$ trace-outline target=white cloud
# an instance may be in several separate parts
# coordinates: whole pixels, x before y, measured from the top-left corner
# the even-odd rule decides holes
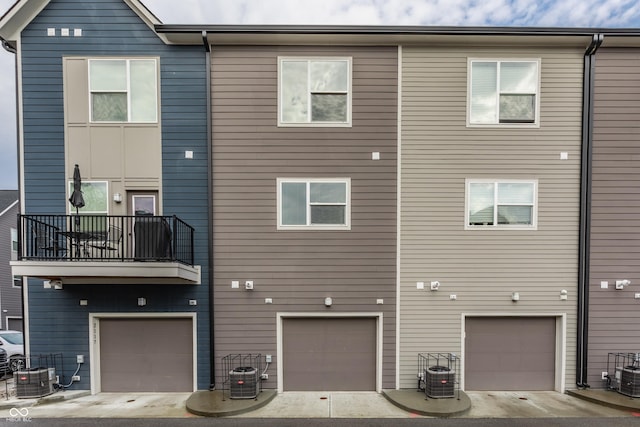
[[[640,2],[636,0],[303,0],[180,0],[178,8],[176,0],[141,0],[165,24],[271,24],[378,25],[495,26],[640,27]],[[12,84],[14,72],[13,55],[0,50],[0,98],[4,101],[0,108],[0,188],[15,188],[17,184],[14,178],[15,172],[15,91]],[[15,0],[0,0],[0,15],[4,14]]]
[[[368,25],[432,25],[561,26],[640,27],[640,7],[636,0],[398,0],[306,0],[302,3],[298,0],[236,0],[232,2],[224,0],[185,0],[177,11],[174,0],[147,0],[143,2],[166,23],[180,24],[301,24]]]

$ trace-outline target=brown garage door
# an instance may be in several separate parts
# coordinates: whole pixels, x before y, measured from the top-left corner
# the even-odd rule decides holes
[[[465,362],[465,390],[555,390],[555,364],[556,320],[552,317],[479,317],[466,319]]]
[[[100,361],[101,391],[106,392],[170,392],[193,391],[193,342],[192,319],[104,319],[100,319]]]
[[[376,318],[317,318],[297,319],[283,319],[283,387],[285,391],[371,391],[376,389]]]
[[[22,331],[23,327],[23,323],[21,318],[7,318],[7,329],[11,330]]]

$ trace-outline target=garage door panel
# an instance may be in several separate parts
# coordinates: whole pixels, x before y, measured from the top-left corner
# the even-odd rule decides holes
[[[553,390],[555,386],[555,317],[468,317],[465,323],[465,389],[470,390]]]
[[[100,319],[100,368],[101,390],[105,392],[126,392],[130,391],[147,392],[193,391],[193,326],[192,319]]]
[[[301,319],[283,319],[283,388],[288,391],[346,391],[375,390],[376,366],[376,318],[303,318]]]

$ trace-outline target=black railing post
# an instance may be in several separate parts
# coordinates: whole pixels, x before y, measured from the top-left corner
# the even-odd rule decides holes
[[[23,249],[22,222],[22,216],[19,212],[17,215],[17,222],[18,244],[18,260],[22,260]]]
[[[176,215],[172,215],[172,232],[171,253],[171,257],[172,261],[174,261],[178,259],[177,249],[178,245],[177,246],[178,234],[178,229],[177,227],[178,223]]]
[[[195,261],[195,248],[194,235],[195,235],[193,227],[189,226],[190,236],[191,251],[190,252],[190,265],[194,265]]]

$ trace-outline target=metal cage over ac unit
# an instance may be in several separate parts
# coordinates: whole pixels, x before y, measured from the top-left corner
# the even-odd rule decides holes
[[[460,359],[453,353],[422,353],[418,355],[418,386],[419,390],[424,391],[427,397],[432,398],[450,398],[459,397],[459,382],[458,377],[460,369]]]
[[[225,378],[223,389],[224,391],[228,390],[228,396],[232,399],[255,399],[261,391],[262,358],[260,354],[231,354],[226,356],[222,359]]]
[[[14,372],[14,381],[16,389],[16,396],[19,398],[38,398],[54,393],[54,385],[56,377],[54,368],[33,368],[26,370],[22,370]]]
[[[635,398],[640,397],[640,353],[609,353],[608,355],[606,380],[608,388],[616,391],[621,394]]]

